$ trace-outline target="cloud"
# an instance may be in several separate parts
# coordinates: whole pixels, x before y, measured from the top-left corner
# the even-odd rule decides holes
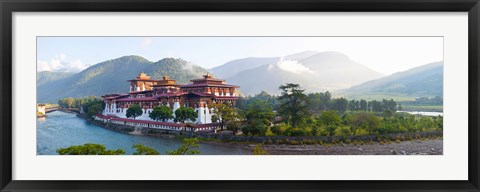
[[[58,55],[54,55],[56,56],[49,61],[47,61],[37,60],[37,72],[43,71],[64,72],[80,72],[90,66],[88,65],[83,63],[79,60],[70,61],[68,60],[66,55],[64,54],[60,54]]]
[[[141,43],[140,46],[140,48],[144,49],[151,45],[153,42],[154,41],[150,38],[144,38]]]
[[[295,60],[284,60],[282,57],[275,65],[282,70],[298,74],[305,73],[314,73],[312,70],[305,66],[301,63]],[[272,66],[269,66],[269,70],[271,67]]]
[[[60,54],[60,56],[57,55],[56,57],[61,59],[59,60],[65,60],[66,59],[66,55],[64,54]]]
[[[76,60],[70,63],[70,67],[69,71],[72,72],[78,72],[83,70],[89,67],[89,65],[83,63],[79,60]]]
[[[188,62],[182,67],[182,71],[183,70],[193,71],[194,67],[194,64],[190,62]]]
[[[37,63],[37,71],[51,71],[53,70],[49,63],[47,62],[38,60]]]

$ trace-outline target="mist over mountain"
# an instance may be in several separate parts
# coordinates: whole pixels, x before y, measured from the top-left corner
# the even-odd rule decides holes
[[[309,51],[304,51],[300,52],[285,56],[284,59],[289,60],[302,60],[312,56],[319,53],[320,52],[316,51],[308,50]]]
[[[299,60],[304,59],[318,53],[317,51],[305,51],[282,57],[251,57],[233,60],[228,62],[224,64],[213,68],[209,70],[211,72],[217,76],[215,77],[226,79],[234,76],[243,71],[256,68],[264,65],[268,65],[277,63],[280,59],[289,60]]]
[[[66,72],[56,72],[46,71],[42,71],[37,73],[37,79],[36,77],[37,86],[40,86],[47,83],[58,80],[66,78],[76,73]]]
[[[279,57],[248,57],[250,58],[246,58],[233,60],[224,64],[220,66],[215,67],[209,70],[211,72],[217,77],[223,79],[232,77],[243,71],[255,68],[261,66],[276,63],[281,58]]]
[[[241,93],[247,95],[252,95],[264,90],[272,94],[280,94],[278,88],[281,84],[288,83],[298,83],[309,92],[330,91],[347,88],[360,82],[364,82],[378,78],[383,75],[363,65],[350,60],[347,55],[337,52],[323,52],[307,51],[282,57],[275,63],[267,64],[240,72],[236,75],[225,79],[230,83],[239,85]]]
[[[421,97],[430,96],[443,96],[443,61],[427,64],[404,71],[395,73],[391,75],[357,85],[345,90],[346,93],[363,95],[383,93],[392,93],[404,95]]]
[[[141,72],[145,72],[154,79],[159,79],[164,75],[168,75],[176,80],[180,83],[187,83],[190,79],[197,78],[206,73],[207,70],[181,59],[166,58],[156,62],[149,61],[139,56],[126,56],[102,62],[92,66],[76,74],[74,74],[63,79],[40,84],[37,83],[37,102],[45,102],[56,103],[59,99],[67,97],[99,96],[110,93],[124,93],[129,91],[129,85],[127,81],[136,77]]]

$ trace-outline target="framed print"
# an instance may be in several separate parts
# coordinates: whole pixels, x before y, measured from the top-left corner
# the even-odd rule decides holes
[[[2,1],[1,60],[1,148],[0,179],[2,191],[107,191],[122,190],[126,191],[265,190],[322,190],[345,191],[363,190],[440,191],[478,191],[478,152],[479,5],[477,0],[445,1],[360,1],[356,2],[312,0],[296,2],[292,1],[91,1],[87,2],[69,1]]]

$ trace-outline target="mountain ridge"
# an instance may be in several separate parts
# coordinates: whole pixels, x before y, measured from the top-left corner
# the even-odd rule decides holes
[[[404,94],[412,96],[443,96],[443,61],[439,61],[430,63],[403,71],[394,73],[388,76],[381,78],[365,82],[354,86],[344,91],[344,92],[369,94],[367,93],[393,93]]]
[[[231,83],[241,86],[241,92],[246,95],[253,95],[262,90],[270,91],[271,94],[277,95],[280,93],[279,86],[284,83],[297,83],[309,91],[316,92],[330,91],[349,87],[359,82],[363,82],[377,78],[383,75],[365,66],[351,60],[349,57],[342,53],[330,51],[324,52],[307,51],[283,57],[276,63],[269,64],[246,70],[240,72],[236,75],[225,79]],[[289,56],[301,60],[288,60]]]
[[[163,75],[167,74],[171,77],[176,79],[179,83],[186,82],[192,78],[197,78],[207,72],[207,70],[181,59],[165,58],[156,62],[151,62],[140,56],[132,55],[104,61],[91,66],[84,70],[78,73],[65,78],[60,81],[53,81],[45,84],[37,85],[37,102],[57,102],[60,98],[71,97],[98,96],[111,93],[123,93],[128,92],[129,88],[127,80],[132,79],[142,72],[146,73],[154,79],[160,79]]]

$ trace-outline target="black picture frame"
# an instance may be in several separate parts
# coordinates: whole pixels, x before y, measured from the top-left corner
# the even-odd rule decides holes
[[[196,0],[102,0],[0,0],[1,15],[0,48],[1,67],[0,74],[0,89],[1,93],[0,102],[0,190],[5,191],[159,191],[304,191],[398,191],[479,191],[479,121],[479,89],[480,75],[479,66],[480,45],[479,41],[480,7],[479,0]],[[468,131],[469,146],[468,167],[468,180],[462,181],[328,181],[34,181],[12,180],[12,12],[50,12],[58,12],[187,12],[191,11],[206,12],[231,12],[235,11],[250,12],[337,12],[468,12],[468,91],[469,104]]]

